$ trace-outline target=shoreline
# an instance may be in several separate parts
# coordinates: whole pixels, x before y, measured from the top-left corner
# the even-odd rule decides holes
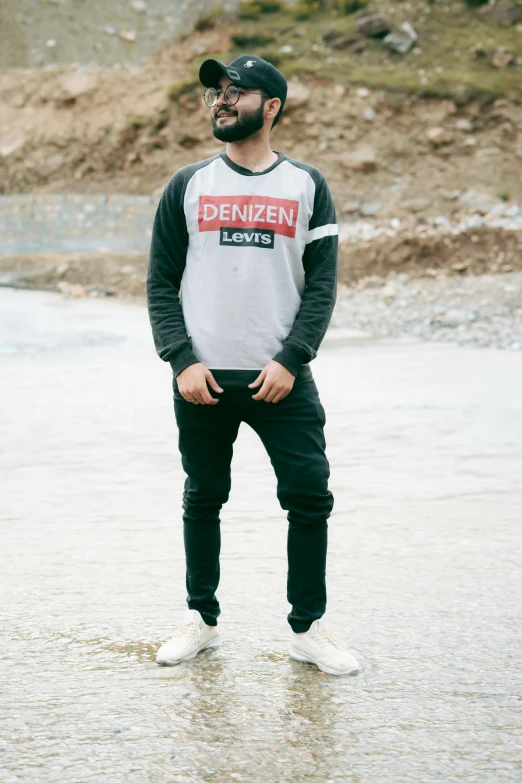
[[[350,330],[371,338],[398,338],[411,337],[429,342],[454,343],[460,345],[522,352],[522,271],[492,274],[458,276],[428,269],[423,276],[391,272],[385,277],[374,276],[360,280],[354,285],[339,283],[337,300],[328,331]],[[86,286],[61,280],[54,286],[20,281],[0,282],[0,288],[44,291],[59,294],[66,299],[79,298],[111,299],[146,308],[146,297],[143,291],[134,294],[128,290],[105,290],[93,284]]]

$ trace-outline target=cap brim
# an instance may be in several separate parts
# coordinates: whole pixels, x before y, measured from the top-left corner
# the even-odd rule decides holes
[[[247,87],[259,88],[259,86],[256,82],[221,62],[213,59],[210,59],[203,62],[200,68],[199,74],[199,78],[202,84],[207,87],[215,87],[223,75],[231,79],[232,82]]]
[[[202,63],[199,72],[199,78],[202,84],[207,87],[212,87],[216,85],[221,77],[225,72],[225,64],[213,59],[208,59]]]

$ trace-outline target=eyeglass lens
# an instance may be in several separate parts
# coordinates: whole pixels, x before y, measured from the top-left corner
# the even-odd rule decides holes
[[[238,87],[234,85],[229,85],[225,90],[224,95],[224,99],[227,105],[234,105],[239,100],[240,92]],[[204,99],[207,106],[212,107],[217,103],[218,97],[218,93],[216,89],[211,87],[204,92]]]

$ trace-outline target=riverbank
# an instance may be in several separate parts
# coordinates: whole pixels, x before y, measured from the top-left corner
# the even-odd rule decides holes
[[[410,273],[393,271],[381,276],[374,274],[362,277],[350,283],[340,281],[336,307],[332,319],[331,328],[355,329],[373,336],[399,337],[407,335],[430,341],[445,342],[522,351],[522,270],[504,273],[476,275],[452,269],[416,268]],[[56,291],[66,298],[92,298],[117,297],[145,307],[145,280],[147,259],[141,254],[107,254],[103,256],[69,256],[66,260],[48,256],[43,259],[20,257],[17,262],[18,268],[10,283],[0,261],[0,284]]]

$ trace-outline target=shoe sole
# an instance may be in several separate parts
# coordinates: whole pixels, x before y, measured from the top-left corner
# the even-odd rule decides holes
[[[321,663],[306,654],[291,647],[289,649],[289,653],[292,658],[296,660],[315,664],[320,669],[326,673],[333,675],[353,675],[361,671],[360,667],[347,671],[341,671],[330,668]]]
[[[192,653],[184,657],[177,660],[156,659],[156,664],[163,666],[173,666],[178,664],[184,661],[192,659],[196,657],[198,653],[205,649],[212,647],[219,647],[222,643],[222,637],[216,637],[209,642]]]

